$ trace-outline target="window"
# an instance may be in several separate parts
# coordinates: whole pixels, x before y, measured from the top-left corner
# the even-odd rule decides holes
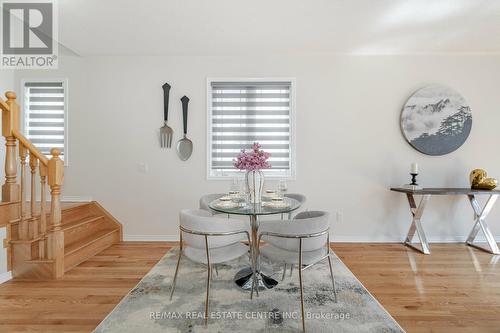
[[[67,166],[67,133],[66,129],[67,113],[67,85],[65,80],[23,80],[24,102],[24,131],[27,138],[45,155],[50,158],[50,149],[55,148],[60,149],[61,153],[60,157],[64,160]]]
[[[290,79],[270,80],[255,79],[235,80],[209,79],[207,83],[208,117],[208,179],[233,177],[239,173],[233,166],[233,161],[241,149],[250,149],[253,142],[259,142],[264,150],[272,154],[269,160],[273,168],[264,170],[267,177],[280,178],[294,178],[294,119],[293,114],[294,102],[294,80]]]

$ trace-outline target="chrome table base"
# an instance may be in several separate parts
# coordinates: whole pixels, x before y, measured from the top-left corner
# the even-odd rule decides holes
[[[258,290],[263,290],[270,289],[276,286],[278,282],[262,272],[260,265],[259,254],[259,246],[258,231],[259,223],[256,215],[250,215],[251,233],[251,252],[250,250],[252,264],[255,269],[255,273],[257,276],[257,285]],[[234,278],[234,282],[241,288],[245,290],[251,290],[253,281],[253,271],[251,267],[242,269],[236,274]]]
[[[484,207],[481,209],[477,200],[474,195],[469,195],[469,200],[474,211],[475,219],[475,224],[466,241],[469,246],[472,246],[487,252],[494,254],[500,254],[500,251],[492,233],[487,224],[485,220],[495,203],[499,195],[490,195]],[[474,240],[478,233],[481,229],[488,243],[489,249],[474,244]]]
[[[491,194],[483,208],[481,208],[477,200],[476,195],[472,194],[468,194],[469,201],[474,211],[475,218],[474,222],[474,226],[467,239],[466,244],[490,253],[498,255],[500,251],[492,233],[486,222],[486,218],[493,207],[499,195],[497,194]],[[406,193],[410,208],[413,217],[411,225],[406,238],[404,244],[416,250],[425,254],[429,254],[431,253],[428,242],[421,224],[421,219],[426,206],[432,194],[423,194],[417,207],[414,197],[412,193]],[[479,231],[480,229],[485,236],[489,248],[481,247],[473,243]],[[411,242],[416,232],[419,239],[420,247]]]
[[[218,200],[214,200],[208,205],[211,210],[229,215],[249,216],[250,220],[251,230],[249,244],[250,248],[251,268],[243,270],[237,273],[234,280],[237,285],[247,290],[252,290],[253,274],[252,267],[257,277],[258,287],[255,291],[268,289],[272,288],[279,283],[270,277],[275,273],[266,274],[260,266],[259,257],[259,242],[258,233],[259,225],[258,216],[281,214],[289,214],[301,206],[301,201],[289,196],[286,199],[289,204],[287,207],[279,208],[267,208],[259,203],[247,204],[243,207],[231,208],[222,208],[217,204]]]
[[[234,277],[234,281],[241,289],[250,291],[252,287],[253,279],[253,273],[251,267],[247,267],[239,271]],[[256,272],[257,278],[257,284],[259,291],[264,290],[271,289],[275,287],[279,282],[275,280],[262,272],[258,271]]]
[[[417,208],[413,195],[407,192],[407,197],[410,207],[411,212],[413,217],[412,222],[405,241],[404,244],[425,254],[430,254],[430,249],[423,229],[421,223],[421,218],[423,214],[426,205],[429,200],[430,195],[423,195]],[[420,241],[421,248],[416,247],[418,246],[413,245],[412,240],[414,236],[415,232],[416,231]]]

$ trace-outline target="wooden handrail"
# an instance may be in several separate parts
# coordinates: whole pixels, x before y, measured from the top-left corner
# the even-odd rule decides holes
[[[18,139],[21,144],[29,151],[29,153],[36,157],[40,162],[46,166],[48,166],[49,161],[46,156],[41,153],[24,135],[14,128],[12,131],[13,136]]]
[[[8,99],[4,102],[0,97],[0,113],[2,117],[2,134],[5,138],[6,143],[5,174],[5,181],[2,187],[2,202],[18,202],[17,222],[18,226],[14,240],[33,241],[38,241],[38,253],[33,252],[31,243],[27,243],[27,260],[36,259],[48,259],[53,260],[54,264],[52,275],[57,278],[61,277],[64,273],[64,232],[61,226],[61,205],[60,201],[61,191],[64,179],[64,163],[60,156],[60,150],[56,148],[50,149],[51,159],[47,158],[33,143],[19,131],[19,106],[16,101],[16,93],[8,91],[5,95]],[[30,210],[26,209],[26,171],[28,152],[29,156],[31,204]],[[35,208],[36,196],[36,169],[39,169],[41,197],[40,214],[38,215]],[[50,221],[47,221],[46,199],[45,192],[48,184],[50,191],[51,201],[50,212]],[[16,156],[16,148],[18,149],[20,165],[20,176],[18,184],[17,177],[18,168]]]
[[[1,99],[0,100],[0,108],[6,112],[8,112],[10,109],[7,103],[5,102]]]

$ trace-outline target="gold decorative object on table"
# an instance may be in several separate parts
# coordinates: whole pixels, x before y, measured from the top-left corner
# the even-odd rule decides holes
[[[485,170],[481,169],[474,169],[470,174],[469,178],[470,180],[471,188],[474,189],[481,189],[492,190],[497,187],[498,183],[498,180],[494,178],[489,178],[487,177],[487,173]]]

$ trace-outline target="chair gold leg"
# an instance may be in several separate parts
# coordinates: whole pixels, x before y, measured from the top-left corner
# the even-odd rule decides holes
[[[205,236],[206,251],[207,259],[207,288],[205,304],[205,325],[209,324],[208,323],[208,319],[209,301],[210,281],[211,279],[211,267],[210,260],[208,243],[208,239],[206,235]]]
[[[287,266],[285,262],[283,270],[282,279],[280,280],[284,281],[286,270]]]
[[[170,300],[171,300],[175,289],[178,272],[180,264],[182,252],[182,250],[179,250],[179,254],[177,263],[176,268],[174,275],[171,292],[170,295]]]
[[[205,325],[209,324],[208,323],[208,319],[209,301],[210,283],[211,277],[210,279],[211,274],[211,270],[210,265],[207,265],[207,269],[208,273],[207,278],[207,287],[205,305]]]
[[[179,254],[175,272],[171,291],[170,296],[170,300],[171,300],[175,289],[176,283],[176,281],[180,264],[182,254],[183,246],[182,236],[182,232],[180,232],[180,243]]]
[[[301,303],[301,312],[302,322],[303,332],[306,332],[305,325],[305,315],[304,306],[303,291],[302,270],[302,239],[299,239],[299,262],[298,266],[299,278],[300,289]]]
[[[335,283],[335,279],[333,274],[333,270],[331,260],[331,258],[329,254],[328,259],[329,265],[331,276],[332,285],[334,294],[334,302],[337,303],[337,295]]]
[[[251,259],[252,271],[252,285],[250,298],[253,299],[253,293],[255,289],[257,297],[259,296],[258,290],[256,269],[256,265],[255,250],[252,244],[251,251],[251,255],[252,261]]]
[[[258,220],[256,215],[250,215],[251,233],[251,245],[252,267],[252,286],[255,287],[256,296],[259,297],[259,284],[257,276],[257,267],[259,267],[259,250],[258,227]],[[253,295],[251,292],[251,298]],[[252,287],[252,292],[254,290]]]
[[[253,295],[255,286],[255,267],[253,254],[253,250],[251,248],[251,260],[250,260],[252,268],[252,274],[253,272],[252,279],[252,284],[250,297],[251,301],[253,299]]]
[[[331,276],[332,284],[334,295],[334,302],[337,303],[337,295],[335,283],[335,279],[333,274],[333,270],[331,260],[331,255],[330,240],[330,236],[328,232],[327,237],[326,250],[328,255],[328,259],[330,272]]]

